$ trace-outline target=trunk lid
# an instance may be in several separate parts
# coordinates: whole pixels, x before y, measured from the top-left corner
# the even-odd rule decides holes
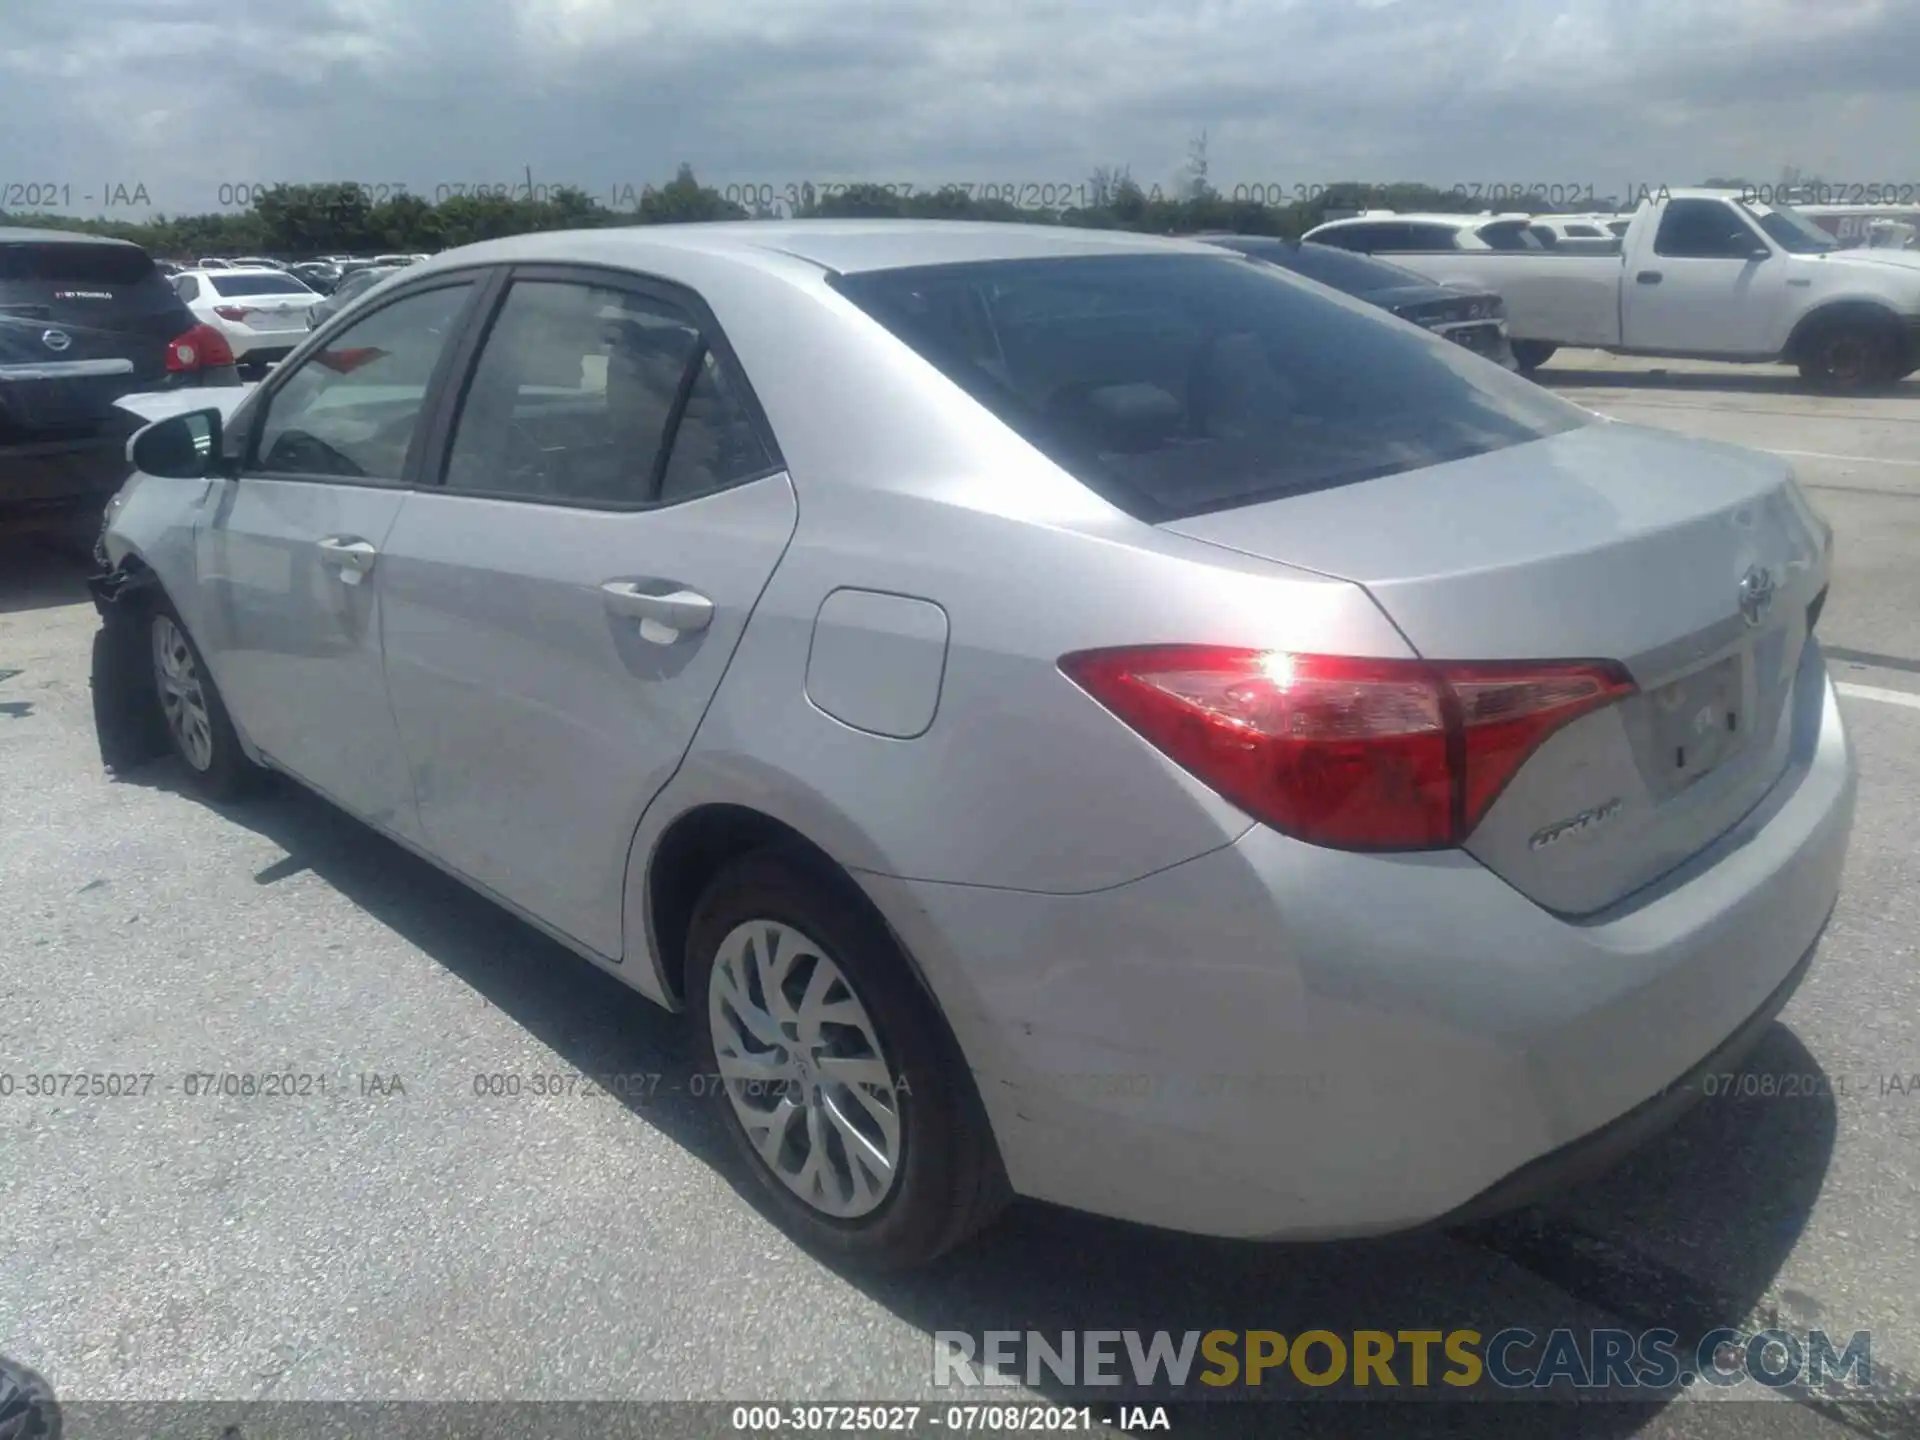
[[[0,243],[0,409],[12,429],[42,433],[89,429],[108,419],[118,396],[164,383],[167,345],[192,325],[192,316],[145,253],[135,246],[94,242],[33,240]]]
[[[1785,464],[1770,456],[1609,421],[1455,463],[1167,523],[1178,534],[1362,584],[1423,657],[1438,660],[1617,660],[1629,668],[1640,693],[1555,732],[1527,762],[1469,839],[1467,850],[1541,905],[1564,914],[1589,914],[1658,879],[1736,824],[1765,794],[1787,764],[1789,696],[1810,631],[1810,609],[1827,584],[1829,529],[1812,514]]]

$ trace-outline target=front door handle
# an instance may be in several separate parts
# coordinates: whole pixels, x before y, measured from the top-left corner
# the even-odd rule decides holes
[[[336,568],[343,583],[357,586],[373,568],[378,552],[375,546],[365,540],[349,536],[334,536],[321,539],[316,546],[322,564]]]
[[[612,614],[639,620],[641,636],[656,643],[671,644],[683,634],[702,632],[712,622],[714,603],[706,596],[688,589],[679,589],[663,594],[646,593],[631,581],[608,581],[600,587],[607,607]]]
[[[1648,270],[1640,272],[1635,276],[1637,283],[1649,285],[1661,283],[1663,276],[1662,272]]]

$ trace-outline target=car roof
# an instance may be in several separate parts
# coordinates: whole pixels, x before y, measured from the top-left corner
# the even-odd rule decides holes
[[[536,233],[487,241],[443,252],[420,264],[423,268],[480,263],[557,262],[640,265],[663,251],[721,256],[767,267],[796,258],[830,272],[843,273],[976,261],[1037,259],[1106,254],[1192,253],[1218,255],[1218,248],[1197,241],[1057,226],[933,220],[801,220],[669,224]]]
[[[0,243],[14,244],[36,242],[70,244],[79,243],[94,244],[107,247],[143,248],[129,241],[87,233],[35,227],[18,227],[0,226]]]

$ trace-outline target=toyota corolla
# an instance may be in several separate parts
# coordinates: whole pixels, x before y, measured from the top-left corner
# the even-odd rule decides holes
[[[1832,540],[1780,459],[1604,420],[1371,306],[1206,244],[1051,228],[904,222],[747,223],[530,235],[445,252],[321,327],[245,399],[159,421],[137,436],[96,592],[125,705],[214,798],[281,771],[474,887],[696,1027],[724,1118],[765,1202],[801,1240],[842,1259],[909,1265],[954,1247],[1017,1195],[1216,1236],[1310,1238],[1380,1233],[1509,1207],[1605,1163],[1676,1112],[1706,1068],[1726,1068],[1773,1018],[1807,968],[1839,889],[1856,773],[1816,636]]]

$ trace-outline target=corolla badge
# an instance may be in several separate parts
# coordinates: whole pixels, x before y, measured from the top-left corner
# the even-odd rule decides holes
[[[67,332],[57,329],[48,329],[41,334],[41,342],[49,349],[57,353],[65,352],[72,345],[72,338]]]
[[[1739,608],[1747,626],[1757,626],[1762,623],[1770,609],[1775,595],[1775,582],[1770,570],[1762,566],[1752,566],[1746,572],[1739,583]]]
[[[1616,817],[1623,811],[1623,801],[1617,797],[1541,829],[1529,837],[1529,849],[1536,851],[1542,850],[1569,836],[1585,832]]]

